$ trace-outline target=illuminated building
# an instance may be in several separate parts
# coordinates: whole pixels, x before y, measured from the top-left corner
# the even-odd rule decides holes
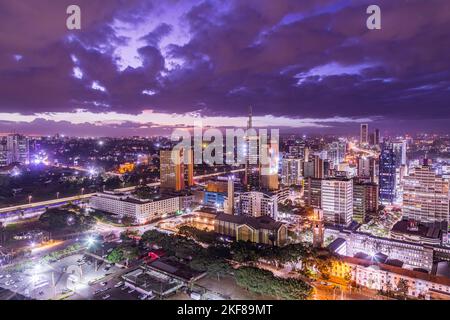
[[[189,186],[194,186],[193,175],[193,153],[192,148],[186,151],[182,148],[177,150],[160,150],[160,173],[161,189],[166,189],[176,191],[180,191],[184,189],[186,185]]]
[[[277,141],[270,141],[269,153],[267,159],[268,160],[266,164],[262,163],[261,164],[260,172],[261,176],[261,188],[270,191],[274,191],[279,189],[279,180],[278,176],[279,166],[279,147]]]
[[[120,165],[118,171],[120,174],[124,174],[130,172],[132,172],[134,170],[135,166],[133,163],[125,163]]]
[[[249,107],[249,117],[247,125],[247,135],[245,138],[244,152],[246,153],[245,174],[244,179],[244,183],[249,191],[252,190],[256,190],[260,188],[260,179],[259,154],[259,138],[253,128],[252,121],[252,107]]]
[[[431,299],[450,299],[450,279],[443,276],[432,275],[419,271],[409,270],[396,266],[383,263],[350,257],[343,257],[332,263],[331,272],[332,276],[344,279],[350,279],[354,284],[375,290],[396,292],[398,290],[400,281],[406,282],[408,291],[406,295],[410,296]]]
[[[378,185],[374,183],[357,181],[358,180],[353,180],[353,219],[358,222],[363,223],[369,220],[369,216],[373,215],[377,212],[379,204],[378,203]]]
[[[360,144],[363,145],[367,145],[369,141],[369,135],[368,130],[369,132],[368,124],[361,124],[360,129]]]
[[[7,136],[6,141],[7,161],[7,165],[14,163],[28,164],[30,162],[29,147],[29,141],[27,137],[22,135],[16,134],[11,134]]]
[[[282,164],[281,183],[284,185],[288,186],[295,185],[299,185],[301,181],[302,175],[302,160],[300,159],[287,158],[282,160]]]
[[[322,184],[322,179],[309,178],[305,180],[304,195],[304,200],[306,205],[312,207],[316,208],[320,208],[321,206]]]
[[[444,222],[447,226],[449,222],[449,181],[436,174],[429,165],[425,164],[414,168],[410,174],[404,178],[403,191],[403,218],[410,219],[424,223]]]
[[[321,248],[323,246],[324,240],[324,234],[325,230],[324,227],[323,210],[315,208],[314,210],[313,208],[313,215],[312,219],[313,223],[313,247],[317,248]]]
[[[278,211],[278,198],[276,194],[254,191],[238,194],[235,198],[235,214],[255,217],[266,216],[272,217],[273,219],[277,219]]]
[[[134,219],[137,223],[142,224],[147,223],[156,219],[164,217],[164,215],[175,213],[186,208],[189,202],[187,198],[189,197],[178,196],[158,195],[153,196],[149,199],[138,199],[127,193],[102,192],[95,195],[90,199],[90,206],[94,209],[114,214],[120,217],[129,217]]]
[[[336,225],[346,226],[351,223],[353,215],[353,182],[349,179],[343,179],[331,178],[321,180],[321,207],[323,210],[324,219],[326,223]]]
[[[392,204],[396,197],[396,156],[393,149],[392,144],[388,143],[384,143],[382,146],[379,162],[379,198],[382,203]]]
[[[267,216],[255,217],[241,216],[225,214],[220,214],[216,216],[215,227],[215,231],[216,233],[232,237],[237,241],[247,241],[272,245],[281,246],[285,244],[287,240],[287,226],[283,223],[275,220]]]
[[[328,160],[332,163],[332,168],[336,168],[337,165],[344,161],[346,152],[346,142],[344,141],[335,141],[337,142],[332,142],[328,147],[327,156]]]
[[[362,179],[372,182],[377,182],[378,178],[377,171],[378,171],[378,167],[376,161],[376,159],[371,157],[360,157],[359,159],[358,157],[357,168],[357,176]]]

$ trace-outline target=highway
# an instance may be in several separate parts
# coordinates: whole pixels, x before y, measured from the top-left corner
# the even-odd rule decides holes
[[[25,204],[2,208],[0,208],[0,222],[11,222],[17,220],[17,217],[23,213],[23,216],[27,218],[31,218],[44,212],[47,207],[58,207],[66,204],[69,202],[75,202],[83,200],[88,199],[95,195],[97,193],[89,193],[87,194],[79,195],[68,197],[38,202],[33,202],[29,204]],[[195,175],[194,180],[199,180],[231,173],[238,173],[244,171],[244,169],[238,169],[225,172],[220,172],[196,176]],[[113,191],[120,192],[127,192],[135,190],[137,186],[116,189]],[[146,186],[152,187],[156,187],[160,185],[160,182],[151,183]]]

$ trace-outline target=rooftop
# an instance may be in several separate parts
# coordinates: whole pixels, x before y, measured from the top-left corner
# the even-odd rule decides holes
[[[282,222],[276,221],[269,216],[253,217],[238,215],[222,214],[218,214],[216,218],[217,220],[229,222],[241,225],[245,224],[255,229],[278,230],[283,224]]]

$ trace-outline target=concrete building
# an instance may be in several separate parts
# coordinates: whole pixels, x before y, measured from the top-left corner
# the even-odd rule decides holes
[[[369,125],[367,124],[361,124],[360,129],[360,144],[363,145],[367,145],[369,142]]]
[[[331,273],[332,276],[344,279],[350,275],[350,279],[356,284],[370,289],[384,291],[396,291],[401,280],[407,283],[408,290],[408,296],[417,297],[424,299],[441,299],[446,300],[450,299],[450,278],[440,276],[432,275],[418,271],[409,270],[399,267],[387,264],[350,257],[343,257],[332,264]]]
[[[278,198],[276,194],[267,193],[255,191],[243,193],[235,195],[235,213],[239,215],[249,216],[253,217],[268,216],[277,219],[278,211]]]
[[[193,175],[193,151],[192,149],[185,151],[183,148],[178,150],[160,150],[160,173],[161,189],[176,191],[181,191],[187,186],[194,186]]]
[[[137,199],[130,194],[124,193],[104,192],[102,193],[98,193],[90,199],[90,206],[94,209],[110,213],[118,216],[119,217],[129,217],[135,220],[139,224],[143,224],[165,216],[166,215],[175,213],[186,208],[189,203],[184,196],[175,196],[159,195],[155,196],[151,199]],[[187,200],[192,200],[192,197],[187,196]]]
[[[374,183],[367,182],[363,182],[353,179],[353,219],[358,222],[362,223],[367,222],[372,215],[376,214],[379,205],[378,196],[378,185]]]
[[[29,147],[29,142],[28,137],[18,134],[11,134],[6,137],[6,149],[5,151],[5,147],[0,151],[3,155],[2,158],[3,158],[6,150],[6,164],[7,165],[14,163],[28,164],[30,162]]]
[[[302,159],[288,158],[286,158],[282,160],[282,162],[281,183],[286,186],[297,185],[301,184],[302,174],[302,163],[303,163]]]
[[[425,223],[445,222],[448,226],[449,220],[449,181],[436,174],[431,166],[425,165],[414,168],[410,175],[404,178],[403,191],[403,218],[410,219]]]
[[[322,191],[322,179],[309,178],[305,180],[304,193],[304,201],[306,205],[315,208],[319,208],[321,207]]]
[[[332,178],[328,179],[323,179],[321,183],[321,208],[323,209],[324,219],[326,223],[336,225],[347,226],[352,222],[353,212],[353,182],[349,179],[341,179]]]

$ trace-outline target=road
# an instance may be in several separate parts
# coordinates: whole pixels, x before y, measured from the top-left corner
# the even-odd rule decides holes
[[[80,195],[38,202],[2,208],[0,208],[0,222],[11,222],[17,220],[12,217],[20,216],[21,212],[26,210],[35,209],[41,209],[39,212],[39,210],[30,215],[30,218],[42,213],[41,211],[45,210],[46,207],[53,206],[61,206],[69,202],[78,201],[88,199],[95,195],[97,193],[90,193],[88,194]],[[245,169],[238,169],[226,172],[222,172],[214,173],[203,175],[195,176],[194,179],[199,180],[231,173],[236,173],[241,172]],[[115,189],[114,191],[121,192],[126,192],[133,191],[138,186],[133,186],[131,187]],[[157,182],[146,185],[150,187],[155,187],[160,185],[160,182]]]

